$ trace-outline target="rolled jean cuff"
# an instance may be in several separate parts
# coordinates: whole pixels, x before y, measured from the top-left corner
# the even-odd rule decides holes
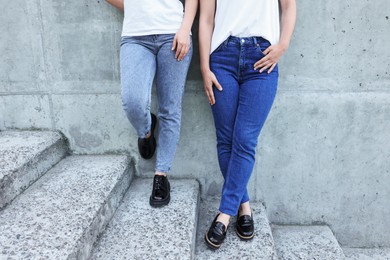
[[[155,168],[155,172],[156,171],[168,174],[170,170],[170,167],[158,166],[156,166]]]
[[[148,135],[151,130],[149,127],[149,130],[148,130],[142,133],[144,134],[140,135],[138,133],[138,137],[141,139],[145,139],[147,135]]]
[[[243,199],[240,203],[240,205],[244,203],[248,202],[251,200],[248,198]]]
[[[232,216],[236,216],[238,214],[238,210],[235,212],[231,210],[223,208],[224,207],[220,207],[219,210],[220,212],[228,215],[232,217]]]
[[[249,201],[250,200],[249,196],[247,192],[244,193],[246,194],[244,194],[242,199],[241,200],[240,204],[242,204]]]

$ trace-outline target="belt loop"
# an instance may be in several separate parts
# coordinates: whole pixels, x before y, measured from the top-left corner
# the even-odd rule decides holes
[[[256,37],[253,37],[253,41],[255,45],[257,45],[257,41]]]
[[[229,43],[230,36],[223,42],[225,43],[223,43],[225,47],[228,46],[228,41]]]

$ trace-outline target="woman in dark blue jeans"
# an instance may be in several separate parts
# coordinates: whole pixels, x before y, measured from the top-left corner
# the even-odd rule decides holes
[[[249,203],[247,185],[254,166],[257,141],[259,135],[274,101],[278,82],[278,68],[277,63],[289,45],[295,24],[296,10],[295,0],[280,0],[281,16],[281,29],[280,31],[279,0],[201,0],[199,35],[201,62],[201,68],[205,90],[212,108],[217,136],[217,148],[219,164],[224,180],[219,211],[205,237],[205,241],[211,248],[216,249],[220,247],[225,237],[228,224],[231,216],[237,216],[236,227],[236,233],[242,240],[251,240],[254,236],[254,228],[253,217]]]

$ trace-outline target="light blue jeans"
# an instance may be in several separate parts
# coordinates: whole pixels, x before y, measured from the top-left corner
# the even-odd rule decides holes
[[[145,138],[146,134],[150,131],[151,123],[150,109],[151,103],[151,93],[154,78],[156,84],[158,104],[158,113],[157,113],[159,129],[157,139],[157,156],[155,170],[166,173],[170,171],[180,134],[181,112],[182,98],[187,74],[192,56],[192,42],[190,50],[183,60],[179,62],[175,57],[175,51],[171,50],[174,37],[174,34],[155,35],[123,37],[121,38],[120,58],[121,88],[122,101],[123,107],[130,122],[137,132],[139,138]]]

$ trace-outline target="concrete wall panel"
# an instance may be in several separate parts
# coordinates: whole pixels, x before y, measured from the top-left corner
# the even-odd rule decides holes
[[[41,0],[42,4],[43,27],[45,32],[45,40],[44,42],[48,64],[49,80],[53,82],[89,81],[113,80],[118,79],[117,58],[117,49],[119,42],[115,38],[120,37],[120,27],[116,17],[117,15],[105,1],[69,1],[57,2]],[[52,85],[47,86],[50,89]]]
[[[135,154],[135,149],[137,144],[135,132],[130,127],[121,106],[120,96],[113,94],[89,95],[91,94],[77,95],[64,95],[53,95],[53,107],[55,128],[63,132],[69,139],[70,148],[76,153],[87,154],[114,152],[123,152],[128,151]]]
[[[41,26],[39,5],[34,1],[7,1],[3,7],[2,15],[0,15],[0,36],[1,34],[0,47],[1,58],[0,61],[0,92],[35,91],[39,90],[40,86],[37,82],[44,79],[45,72],[41,36]]]
[[[50,98],[46,95],[0,95],[0,130],[3,130],[7,128],[23,128],[28,129],[32,128],[51,129],[52,127],[50,105]]]

